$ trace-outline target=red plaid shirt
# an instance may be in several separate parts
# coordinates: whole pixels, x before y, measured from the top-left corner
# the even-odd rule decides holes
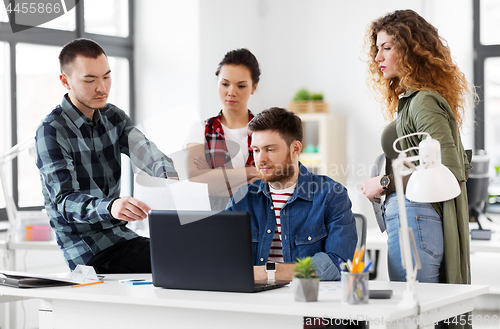
[[[205,127],[205,154],[207,162],[211,165],[212,168],[218,168],[223,167],[227,169],[232,169],[231,158],[226,145],[224,131],[221,121],[222,109],[218,115],[207,120]],[[251,134],[248,134],[248,149],[249,155],[245,167],[254,166],[253,150],[251,147]],[[249,109],[248,111],[249,117],[250,122],[254,116]]]

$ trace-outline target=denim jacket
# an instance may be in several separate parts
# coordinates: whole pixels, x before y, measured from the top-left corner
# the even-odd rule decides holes
[[[326,176],[318,176],[308,171],[306,167],[299,163],[300,172],[294,194],[283,207],[280,214],[283,254],[284,262],[289,263],[295,262],[297,258],[312,256],[316,274],[323,280],[340,280],[339,258],[345,261],[353,256],[357,241],[357,236],[355,220],[351,210],[351,203],[347,191],[343,185]],[[275,212],[269,189],[269,185],[261,180],[257,180],[245,188],[240,188],[230,200],[225,211],[247,211],[251,214],[252,222],[252,234],[254,265],[264,265],[268,258],[276,224]]]

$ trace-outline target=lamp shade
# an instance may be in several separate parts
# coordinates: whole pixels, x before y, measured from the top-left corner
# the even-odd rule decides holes
[[[409,200],[417,202],[440,202],[453,199],[461,193],[460,187],[456,178],[450,170],[441,163],[441,156],[440,145],[437,140],[430,138],[425,138],[419,145],[419,152],[420,164],[411,175],[406,188],[406,196]]]
[[[440,202],[453,199],[461,193],[460,187],[456,178],[448,168],[441,164],[432,168],[422,168],[420,165],[415,172],[411,175],[406,188],[406,195],[407,199],[417,202]]]

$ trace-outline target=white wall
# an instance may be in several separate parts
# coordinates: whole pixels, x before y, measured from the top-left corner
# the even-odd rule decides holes
[[[251,1],[217,0],[204,1],[200,0],[200,7],[200,71],[200,97],[201,105],[199,109],[202,118],[212,117],[220,111],[221,107],[217,92],[217,80],[215,72],[225,53],[236,48],[247,48],[259,59],[263,57],[263,51],[262,36],[263,32],[262,25],[265,18],[262,13],[261,5],[266,1],[255,0]],[[249,108],[259,112],[263,107],[261,99],[263,87],[259,85],[257,92],[250,98]],[[264,81],[264,74],[260,78]]]
[[[135,81],[136,89],[137,119],[141,121],[161,111],[175,107],[193,101],[198,102],[199,96],[199,71],[200,67],[199,36],[199,4],[197,0],[168,1],[142,0],[136,6],[135,14],[136,20],[136,36],[135,40],[136,58],[136,77]]]
[[[249,106],[255,113],[271,106],[286,107],[298,89],[304,87],[312,91],[323,92],[331,112],[345,115],[347,119],[347,185],[353,204],[353,210],[374,218],[370,204],[360,192],[360,184],[369,174],[370,167],[377,155],[381,153],[380,134],[384,126],[380,104],[374,100],[366,85],[366,66],[361,57],[365,30],[370,21],[390,11],[409,8],[418,12],[437,27],[452,49],[452,54],[460,67],[472,82],[473,55],[472,42],[472,0],[366,0],[348,1],[326,0],[194,0],[184,1],[176,0],[160,1],[146,0],[137,8],[136,52],[137,110],[141,119],[156,116],[158,111],[194,101],[194,110],[202,119],[215,115],[221,107],[216,90],[215,70],[224,53],[237,47],[245,47],[251,50],[259,60],[262,73],[258,91],[251,99]],[[472,148],[473,130],[469,128],[464,131],[464,145]],[[162,122],[162,135],[166,128],[173,129],[171,122]],[[153,2],[158,10],[151,11],[148,4]],[[195,115],[185,112],[184,121]],[[374,226],[374,220],[370,220],[370,226]]]

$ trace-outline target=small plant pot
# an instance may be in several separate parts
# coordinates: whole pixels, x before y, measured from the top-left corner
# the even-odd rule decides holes
[[[292,101],[289,105],[289,110],[296,113],[327,113],[329,112],[328,103],[325,102],[321,100],[310,100],[306,101]]]
[[[314,302],[318,300],[319,284],[320,280],[319,278],[309,279],[304,279],[293,277],[293,289],[294,293],[295,301],[302,302]]]

